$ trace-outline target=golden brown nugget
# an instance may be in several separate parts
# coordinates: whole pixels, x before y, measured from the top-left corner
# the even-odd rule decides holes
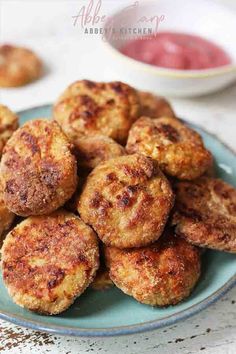
[[[1,104],[0,105],[0,157],[1,157],[3,149],[6,143],[13,133],[18,127],[18,119],[17,115],[12,112],[9,108]]]
[[[140,105],[136,91],[129,86],[121,82],[99,83],[86,80],[76,82],[69,86],[56,103],[54,107],[54,117],[61,126],[64,131],[76,146],[76,140],[83,136],[99,134],[105,135],[123,144],[126,142],[129,130],[134,121],[138,118]]]
[[[159,169],[156,163],[149,158],[142,155],[135,154],[115,158],[102,163],[95,168],[88,177],[79,200],[78,207],[78,211],[82,219],[87,223],[92,226],[97,233],[100,239],[107,245],[115,246],[120,248],[141,247],[157,240],[162,233],[171,209],[173,205],[174,197],[172,190],[168,181]]]
[[[175,114],[169,102],[163,97],[154,95],[151,93],[147,92],[137,91],[139,97],[141,108],[140,112],[140,116],[146,116],[151,118],[168,117],[175,117]]]
[[[94,168],[102,162],[119,156],[125,155],[126,151],[124,147],[120,145],[112,139],[106,136],[100,135],[96,135],[94,136],[90,136],[81,138],[76,141],[76,154],[78,166],[84,168],[88,170],[92,170]]]
[[[92,281],[99,266],[99,255],[98,244],[96,236],[92,229],[83,223],[81,219],[70,213],[61,210],[55,212],[48,216],[36,216],[30,217],[19,224],[8,234],[4,242],[2,250],[2,263],[3,279],[10,295],[15,303],[32,311],[50,315],[59,313],[67,309],[74,301],[79,296],[80,296]]]
[[[26,48],[13,46],[5,44],[0,46],[0,87],[15,87],[24,85],[33,81],[39,78],[42,74],[42,62],[35,53],[30,50]]]
[[[139,302],[153,306],[161,306],[174,305],[188,297],[199,279],[201,267],[200,253],[198,249],[175,235],[172,230],[167,230],[161,238],[156,242],[149,246],[137,249],[123,250],[113,247],[105,247],[105,254],[107,266],[110,270],[109,274],[115,285],[125,293],[133,297]]]
[[[202,175],[212,164],[212,155],[204,146],[202,139],[199,134],[185,125],[177,119],[173,118],[164,117],[156,119],[152,119],[147,117],[142,117],[137,121],[136,121],[130,130],[126,149],[130,153],[141,153],[152,158],[157,161],[162,170],[169,175],[181,179],[192,180]]]
[[[23,216],[47,214],[57,209],[65,203],[72,195],[76,189],[77,181],[77,169],[76,160],[70,150],[71,146],[67,138],[57,123],[44,119],[37,119],[26,123],[15,132],[5,145],[1,162],[1,172],[2,176],[4,201],[9,209],[16,214]]]
[[[203,177],[195,181],[191,182],[179,182],[176,186],[176,202],[175,211],[173,217],[172,224],[176,226],[176,232],[180,235],[186,238],[187,241],[199,246],[235,253],[236,251],[236,189],[219,179]]]

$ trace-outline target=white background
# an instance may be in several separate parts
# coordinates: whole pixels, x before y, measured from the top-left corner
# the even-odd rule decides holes
[[[0,91],[0,101],[14,110],[19,110],[40,104],[53,102],[66,86],[77,79],[86,78],[97,80],[107,80],[120,79],[112,69],[112,63],[98,37],[81,34],[79,27],[74,27],[72,16],[76,15],[81,7],[86,1],[57,0],[45,1],[19,1],[6,0],[0,2],[0,41],[28,46],[35,50],[41,57],[46,65],[46,73],[42,79],[25,87],[16,89],[5,89]],[[236,297],[236,288],[222,299],[208,309],[190,319],[171,327],[153,332],[119,338],[103,339],[74,339],[37,333],[19,328],[0,320],[0,352],[7,353],[73,353],[122,353],[127,354],[138,353],[236,353],[236,313],[234,301]],[[170,99],[178,115],[190,121],[197,123],[218,136],[236,150],[236,84],[217,94],[191,99]],[[103,9],[104,13],[114,12],[116,8],[132,3],[132,1],[103,0]],[[236,10],[236,0],[218,0],[225,3]]]

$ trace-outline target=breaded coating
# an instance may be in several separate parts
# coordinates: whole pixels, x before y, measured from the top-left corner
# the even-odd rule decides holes
[[[159,169],[156,163],[151,159],[139,154],[134,154],[115,158],[102,163],[95,168],[88,177],[79,200],[78,207],[78,211],[82,219],[87,223],[92,226],[97,233],[99,237],[105,244],[121,248],[140,247],[148,244],[158,239],[164,228],[171,209],[173,205],[174,197],[172,190],[168,181]]]
[[[69,86],[56,103],[54,107],[54,117],[61,126],[64,131],[75,145],[77,139],[83,136],[99,134],[108,136],[120,143],[125,144],[129,130],[134,121],[138,118],[140,106],[138,96],[135,90],[129,86],[121,82],[99,83],[86,80],[76,82]]]
[[[91,288],[95,290],[103,291],[108,289],[114,285],[109,275],[109,270],[105,267],[104,266],[100,266],[95,278],[91,284]]]
[[[145,304],[153,306],[161,306],[174,305],[188,297],[199,279],[201,267],[201,262],[200,253],[198,249],[179,237],[178,238],[171,229],[165,231],[162,237],[156,242],[149,246],[137,249],[123,250],[113,247],[105,247],[105,254],[107,266],[110,270],[109,274],[114,284],[125,293],[133,297],[138,301]]]
[[[0,180],[0,248],[1,246],[3,237],[5,232],[9,229],[13,222],[15,217],[15,214],[13,213],[7,208],[3,199],[3,189],[1,179]]]
[[[137,91],[139,97],[141,108],[140,112],[140,116],[146,116],[151,118],[168,117],[175,117],[175,114],[170,104],[165,98],[161,96],[157,96],[151,93],[147,92]]]
[[[199,134],[185,125],[177,119],[173,118],[164,117],[156,119],[152,119],[147,117],[141,117],[132,127],[130,131],[126,148],[129,153],[141,153],[152,158],[157,161],[161,169],[167,174],[181,179],[192,180],[202,175],[212,164],[212,155],[204,146],[202,139]]]
[[[4,148],[1,164],[1,175],[3,183],[3,190],[4,200],[7,206],[10,210],[18,215],[24,216],[48,214],[62,206],[72,195],[76,189],[77,181],[77,169],[76,160],[70,150],[71,146],[67,138],[57,123],[44,119],[36,119],[38,120],[29,121],[17,130],[8,141]]]
[[[120,145],[112,139],[106,136],[102,135],[95,135],[93,136],[89,136],[81,138],[76,141],[76,154],[77,158],[78,166],[86,169],[91,170],[97,166],[100,163],[109,159],[124,155],[126,154],[125,148]]]
[[[22,86],[39,78],[42,74],[42,68],[43,66],[41,61],[35,53],[30,50],[26,48],[5,44],[0,46],[0,87],[13,87]]]
[[[3,149],[6,143],[13,133],[18,127],[18,117],[7,107],[1,104],[0,105],[0,157],[1,157]]]
[[[176,226],[176,232],[180,235],[186,238],[187,241],[199,246],[235,253],[236,251],[236,189],[219,179],[202,177],[197,180],[192,182],[179,182],[175,187],[177,192],[175,211],[173,217],[172,224]]]
[[[2,263],[3,279],[10,295],[15,303],[32,311],[50,315],[60,313],[68,308],[78,296],[80,296],[92,281],[99,266],[99,255],[98,244],[96,236],[92,229],[83,223],[81,219],[73,214],[61,210],[55,212],[48,216],[36,216],[30,217],[19,224],[9,233],[4,241],[2,252]]]

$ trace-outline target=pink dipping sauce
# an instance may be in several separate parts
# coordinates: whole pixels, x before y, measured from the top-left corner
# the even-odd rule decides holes
[[[148,36],[129,41],[125,45],[120,51],[127,56],[142,62],[160,67],[183,70],[195,70],[213,68],[231,64],[231,58],[222,48],[208,40],[198,36],[181,33],[171,32],[161,32],[152,36]]]

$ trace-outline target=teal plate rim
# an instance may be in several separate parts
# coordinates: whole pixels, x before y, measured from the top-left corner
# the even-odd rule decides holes
[[[149,331],[172,325],[182,320],[184,320],[200,312],[218,300],[236,285],[236,273],[222,286],[216,291],[201,301],[175,314],[170,315],[162,319],[153,320],[138,324],[125,326],[119,326],[108,328],[77,328],[68,326],[64,326],[45,324],[39,321],[29,320],[23,316],[12,314],[9,312],[0,310],[0,319],[5,320],[17,325],[31,329],[61,335],[79,337],[105,337],[127,335]],[[229,147],[216,136],[203,128],[191,123],[189,124],[193,127],[199,128],[206,133],[216,139],[228,150],[236,157],[235,151]],[[19,111],[17,114],[21,115],[34,109],[41,108],[50,109],[51,104],[44,104]]]
[[[185,310],[181,311],[176,314],[165,317],[167,318],[147,322],[143,324],[139,324],[135,325],[114,327],[109,328],[93,329],[94,328],[79,329],[67,326],[68,327],[53,325],[43,325],[41,322],[29,320],[25,320],[23,316],[14,315],[0,310],[0,319],[8,321],[14,324],[35,330],[67,336],[80,337],[106,337],[127,335],[149,331],[172,325],[182,320],[184,320],[200,312],[218,300],[236,285],[236,275],[234,275],[227,283],[207,298],[192,306]]]

